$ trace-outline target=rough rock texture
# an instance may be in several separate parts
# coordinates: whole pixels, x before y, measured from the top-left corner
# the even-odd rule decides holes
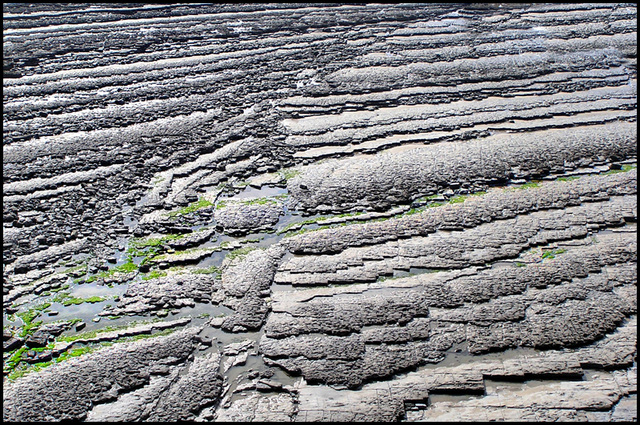
[[[53,352],[62,353],[68,350],[72,345],[86,344],[94,342],[103,342],[112,341],[131,336],[149,335],[156,330],[162,330],[184,326],[191,322],[191,318],[183,318],[172,321],[155,322],[118,330],[109,331],[97,334],[95,336],[79,337],[71,341],[60,341],[55,344],[53,348]],[[40,332],[46,325],[37,330]]]
[[[273,362],[293,372],[301,373],[307,381],[346,385],[355,388],[373,377],[388,376],[400,370],[421,364],[440,361],[453,346],[463,344],[469,353],[476,354],[518,347],[549,348],[588,344],[615,330],[626,317],[637,313],[636,296],[636,277],[626,263],[637,261],[637,239],[633,232],[600,235],[596,245],[589,238],[582,241],[583,245],[570,246],[555,258],[519,267],[514,265],[481,270],[468,268],[463,272],[428,273],[370,284],[274,293],[272,306],[273,314],[269,316],[260,345],[262,353]],[[513,233],[519,228],[511,226]]]
[[[611,418],[614,406],[636,391],[636,369],[632,367],[601,378],[559,383],[551,381],[546,387],[529,388],[525,380],[540,377],[560,379],[569,372],[582,374],[582,367],[588,367],[592,359],[602,356],[603,348],[613,356],[605,361],[607,367],[613,368],[632,364],[636,352],[635,345],[636,320],[626,324],[600,342],[583,348],[555,350],[544,352],[511,353],[510,358],[501,359],[464,357],[465,362],[457,366],[435,365],[399,376],[389,381],[365,384],[358,391],[336,390],[322,386],[304,385],[300,388],[297,420],[304,421],[394,421],[405,417],[409,420],[453,420],[453,411],[460,415],[455,420],[519,419],[535,421],[553,414],[564,414],[566,418]],[[487,388],[487,378],[518,381],[514,394],[497,394]],[[447,394],[476,395],[475,399],[453,403],[436,403],[429,405],[429,394]],[[634,411],[620,412],[620,417],[630,421],[633,417]],[[414,412],[406,408],[408,404],[424,406],[420,412]],[[486,391],[487,397],[476,397]]]
[[[267,200],[265,203],[251,203],[251,199],[244,199],[239,202],[230,203],[222,208],[217,209],[214,216],[217,224],[225,234],[240,235],[253,232],[272,229],[283,213],[281,202]]]
[[[220,354],[212,353],[204,357],[197,357],[185,373],[162,395],[147,420],[165,422],[169,421],[192,420],[196,417],[195,413],[208,405],[213,404],[217,401],[222,391],[222,379],[219,374]]]
[[[148,383],[153,367],[157,365],[169,365],[184,362],[194,349],[196,329],[192,328],[159,339],[136,342],[105,348],[95,353],[52,366],[41,373],[28,376],[5,389],[3,396],[4,419],[11,421],[23,420],[27,421],[84,420],[93,405],[115,400],[120,392],[125,392]]]
[[[460,420],[568,421],[637,421],[637,6],[633,4],[160,4],[3,4],[3,419],[9,421],[437,421]]]
[[[278,393],[270,395],[262,395],[258,393],[254,393],[246,397],[239,399],[232,403],[230,407],[221,409],[217,414],[215,420],[221,422],[290,422],[296,413],[294,397],[287,393]]]
[[[525,249],[538,245],[586,236],[590,229],[624,223],[624,219],[634,219],[637,204],[635,196],[628,196],[601,203],[590,203],[557,211],[534,212],[525,216],[483,224],[463,232],[439,232],[429,236],[421,236],[359,248],[350,248],[335,255],[306,256],[294,257],[280,266],[274,282],[298,285],[325,285],[329,283],[341,283],[375,281],[380,275],[391,275],[394,269],[408,270],[412,267],[441,269],[460,268],[484,264],[506,258],[513,258]]]
[[[196,302],[207,302],[211,300],[215,282],[214,276],[206,275],[177,274],[155,279],[138,281],[131,284],[115,306],[104,314],[118,315],[134,313],[138,314],[160,309],[175,308],[195,305]]]
[[[300,202],[302,208],[319,211],[374,207],[383,209],[395,204],[409,201],[415,193],[431,194],[447,189],[451,182],[461,185],[473,182],[481,184],[493,181],[505,181],[512,177],[529,179],[552,172],[563,173],[565,163],[581,162],[589,166],[594,160],[615,161],[633,154],[636,148],[636,123],[616,123],[602,125],[597,129],[583,129],[549,130],[524,134],[491,136],[480,140],[438,144],[395,153],[382,154],[369,158],[352,158],[332,161],[310,166],[299,176],[287,183],[294,202]]]
[[[109,422],[126,421],[166,421],[193,420],[197,412],[208,405],[216,403],[222,391],[222,379],[219,373],[220,359],[220,353],[210,353],[202,357],[197,357],[188,365],[180,365],[169,368],[158,367],[154,369],[154,374],[146,386],[123,395],[114,402],[96,406],[86,418],[90,421],[105,421]]]
[[[167,245],[174,249],[178,250],[182,250],[200,245],[210,239],[215,233],[214,229],[203,229],[203,230],[191,233],[179,239],[167,241]]]
[[[408,215],[384,221],[335,228],[295,236],[282,241],[289,250],[298,254],[315,254],[339,252],[350,246],[369,245],[402,238],[417,236],[425,236],[438,230],[460,230],[477,226],[481,223],[510,218],[523,214],[540,210],[555,210],[577,205],[586,202],[604,201],[615,195],[633,194],[637,192],[637,171],[633,170],[628,173],[623,173],[605,176],[586,176],[573,181],[551,182],[533,190],[492,190],[482,196],[469,197],[462,205],[453,204],[427,209],[416,214]]]
[[[284,252],[280,247],[273,247],[267,250],[253,250],[244,257],[231,261],[222,276],[222,290],[226,297],[224,303],[236,312],[222,321],[221,326],[224,330],[234,332],[250,329],[259,329],[263,324],[269,310],[265,298],[270,295],[270,288],[278,263]]]

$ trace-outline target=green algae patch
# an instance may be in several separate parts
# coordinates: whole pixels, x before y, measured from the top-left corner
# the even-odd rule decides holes
[[[69,284],[65,284],[61,286],[60,287],[51,289],[50,291],[52,292],[56,292],[56,293],[67,289],[71,286]]]
[[[220,251],[224,248],[220,247],[206,247],[204,248],[193,248],[185,250],[177,251],[170,253],[163,254],[152,257],[149,261],[155,262],[159,262],[171,259],[180,255],[198,253],[211,253]]]
[[[43,321],[34,321],[41,313],[43,311],[50,307],[52,303],[48,302],[33,307],[26,311],[20,313],[16,313],[16,316],[22,320],[23,324],[20,333],[20,337],[25,337],[28,335],[33,333],[38,327],[42,325]]]
[[[531,181],[533,182],[526,183],[519,186],[514,189],[518,190],[523,190],[540,187],[540,186],[539,182],[535,181]]]
[[[73,335],[65,336],[61,336],[57,338],[57,341],[70,342],[76,341],[80,339],[90,339],[94,338],[103,333],[127,329],[138,326],[160,322],[162,319],[153,319],[151,320],[147,320],[131,322],[130,323],[116,326],[108,326],[103,328],[85,332]]]
[[[463,203],[467,198],[468,196],[463,195],[459,195],[449,199],[448,203],[453,204],[459,203]]]
[[[88,273],[88,266],[85,264],[82,265],[79,265],[65,270],[61,273],[63,273],[72,277],[79,277]]]
[[[55,363],[52,361],[48,361],[46,362],[41,362],[26,366],[26,367],[18,369],[13,371],[7,375],[7,379],[11,381],[15,380],[28,374],[28,373],[35,372],[39,371]]]
[[[199,200],[187,206],[176,211],[169,212],[168,215],[170,218],[174,218],[178,216],[186,215],[202,209],[210,207],[214,205],[213,203],[206,199],[201,197]]]
[[[576,180],[580,178],[579,176],[570,176],[568,177],[561,177],[555,180],[565,182]]]
[[[281,175],[283,179],[287,181],[301,174],[301,171],[297,169],[285,169],[280,171],[280,175]]]
[[[213,266],[211,266],[207,268],[201,268],[193,269],[190,273],[197,274],[214,274],[221,275],[222,272],[219,267]]]
[[[64,352],[58,356],[48,361],[31,364],[24,362],[22,357],[25,352],[29,351],[28,347],[24,346],[14,352],[5,364],[5,371],[10,371],[6,378],[12,381],[33,372],[37,372],[47,367],[74,357],[78,357],[96,350],[97,346],[87,346],[71,349]],[[44,347],[31,349],[31,351],[40,352],[48,351],[53,349],[53,342]]]
[[[156,247],[161,246],[170,241],[179,239],[184,238],[185,235],[175,235],[172,234],[159,237],[155,237],[141,238],[132,239],[129,244],[130,246],[127,252],[132,253],[136,253],[136,250],[141,250],[145,248],[152,247]]]
[[[138,270],[138,266],[129,259],[129,261],[125,263],[110,270],[110,271],[124,273],[128,273],[133,272]]]
[[[288,225],[277,231],[276,230],[276,234],[279,235],[291,231],[291,229],[310,224],[314,224],[318,221],[319,221],[330,218],[331,217],[318,217],[288,224]]]
[[[217,202],[216,209],[217,210],[223,209],[233,205],[278,205],[278,196],[272,197],[267,197],[248,199],[241,199],[221,200]]]
[[[566,252],[566,249],[555,249],[551,250],[544,250],[541,257],[543,259],[554,259],[556,255],[562,254],[562,253]]]
[[[244,247],[232,251],[225,257],[230,261],[237,259],[241,259],[245,257],[248,253],[257,249],[256,247]]]
[[[142,334],[131,336],[120,338],[112,342],[114,343],[121,343],[125,342],[136,341],[168,335],[177,331],[177,328],[171,328],[167,329],[150,334]]]
[[[49,361],[31,364],[27,364],[19,368],[15,367],[19,364],[24,362],[19,361],[14,367],[12,371],[7,375],[7,379],[13,381],[30,373],[38,372],[54,364],[60,363],[73,358],[82,356],[96,351],[104,347],[112,345],[116,342],[127,342],[134,339],[121,340],[123,341],[117,340],[110,343],[103,343],[72,348],[62,353],[58,356]],[[145,337],[158,336],[162,333],[161,332],[151,335],[145,335]]]
[[[22,356],[27,350],[28,352],[28,347],[24,346],[8,353],[9,357],[4,363],[4,371],[13,371],[22,360]]]
[[[153,270],[147,274],[142,276],[142,280],[149,280],[158,278],[162,277],[167,276],[167,273],[163,271],[161,271]]]
[[[79,305],[85,303],[96,303],[104,301],[110,298],[108,297],[104,297],[94,296],[86,298],[73,297],[68,293],[64,292],[57,294],[53,299],[52,297],[52,301],[57,302],[65,306],[75,305]]]
[[[318,230],[320,229],[310,229],[304,228],[296,231],[286,233],[284,237],[286,238],[295,236],[303,234],[311,231]]]
[[[106,278],[112,276],[117,273],[129,273],[138,271],[139,266],[133,262],[133,257],[129,256],[126,263],[120,265],[110,269],[106,271],[102,271],[94,275],[86,277],[84,280],[84,283],[91,283],[101,278]],[[82,283],[82,280],[75,279],[73,283]],[[140,264],[144,264],[144,259]]]
[[[627,172],[633,169],[635,169],[638,167],[634,165],[623,165],[621,169],[616,169],[608,171],[602,174],[608,175],[620,173]]]
[[[268,197],[264,197],[262,198],[258,198],[247,200],[240,200],[240,203],[247,205],[265,205],[269,204],[273,205],[277,205],[277,201],[272,198]]]

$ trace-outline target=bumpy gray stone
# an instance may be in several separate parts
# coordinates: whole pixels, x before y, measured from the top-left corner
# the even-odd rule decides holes
[[[260,203],[250,203],[255,199],[244,199],[240,200],[225,200],[225,207],[216,209],[215,214],[215,219],[218,226],[222,228],[223,232],[232,235],[240,235],[255,232],[262,230],[270,230],[278,222],[279,218],[283,213],[283,206],[281,202],[269,199]]]
[[[250,252],[243,258],[225,263],[226,267],[222,276],[222,290],[226,296],[224,304],[234,310],[234,314],[225,318],[221,325],[222,329],[233,332],[260,328],[264,322],[269,309],[265,299],[270,293],[270,287],[280,259],[285,251],[277,245],[266,250],[257,249]]]
[[[477,354],[520,347],[549,348],[578,346],[588,344],[615,330],[626,317],[636,313],[636,305],[632,300],[636,292],[619,289],[635,287],[635,278],[626,263],[637,259],[637,241],[634,232],[598,235],[598,244],[586,240],[554,258],[520,267],[515,266],[419,275],[367,285],[277,292],[273,297],[273,313],[269,316],[260,345],[261,352],[272,362],[291,372],[302,374],[308,382],[345,385],[354,389],[373,377],[384,377],[425,363],[442,361],[455,345],[464,344],[470,353]],[[563,366],[567,375],[572,372]]]
[[[375,281],[382,275],[391,275],[394,270],[406,270],[412,267],[444,269],[469,267],[516,256],[526,248],[550,242],[586,236],[590,229],[620,223],[635,216],[636,197],[626,196],[601,203],[591,203],[567,208],[561,211],[540,211],[516,218],[487,223],[463,232],[439,232],[432,235],[400,240],[367,247],[351,248],[334,255],[308,256],[293,257],[280,266],[274,282],[298,285],[325,285],[329,283],[338,283]]]
[[[162,309],[177,308],[188,306],[194,306],[196,302],[210,302],[216,280],[213,276],[205,274],[173,274],[168,276],[154,279],[136,281],[131,283],[115,307],[105,310],[104,315],[121,315],[133,313],[138,314]]]
[[[608,175],[585,176],[576,180],[560,182],[545,182],[541,187],[528,190],[492,190],[481,196],[473,196],[467,199],[461,204],[451,204],[425,210],[417,214],[404,216],[386,221],[354,225],[307,233],[284,239],[282,243],[291,251],[299,254],[308,253],[318,254],[339,252],[350,246],[358,246],[376,244],[405,237],[425,236],[439,230],[471,228],[485,222],[511,218],[519,214],[548,209],[559,209],[578,205],[586,201],[590,202],[607,200],[612,196],[637,193],[637,170],[632,170],[627,173]]]
[[[523,177],[548,174],[550,170],[564,171],[564,163],[587,159],[595,160],[596,156],[612,159],[632,155],[635,150],[637,132],[635,124],[618,122],[584,130],[572,129],[551,131],[535,134],[493,136],[486,139],[461,143],[444,143],[393,154],[383,154],[370,158],[353,158],[331,161],[321,164],[309,166],[301,175],[289,181],[287,186],[291,194],[292,202],[298,202],[301,208],[316,211],[344,210],[354,208],[387,208],[395,204],[410,201],[415,193],[429,191],[433,193],[445,188],[452,182],[507,180],[514,171]]]
[[[637,170],[637,7],[633,4],[378,4],[356,5],[262,4],[98,5],[6,3],[3,7],[3,304],[12,331],[5,333],[4,419],[8,421],[422,421],[637,421]],[[58,317],[41,312],[28,345],[43,345],[55,336],[54,350],[20,349],[28,316],[14,315],[51,301],[65,284],[73,296],[120,296],[96,317],[82,317],[89,331],[130,321],[103,316],[162,316],[161,321],[66,339],[78,331],[48,321],[75,317],[100,307],[52,305]],[[167,277],[145,281],[139,273],[113,273],[91,285],[74,279],[95,275],[127,254],[131,237],[178,233],[143,269],[167,270]],[[33,365],[83,345],[99,350],[34,371]],[[179,329],[171,335],[127,344],[116,341],[170,328]],[[219,263],[223,253],[249,244],[263,249]],[[222,274],[190,275],[203,260]],[[232,237],[262,231],[250,241]],[[23,356],[14,373],[9,372],[18,354]],[[198,199],[210,204],[193,211]],[[83,270],[68,270],[82,260]]]
[[[114,400],[118,397],[118,393],[146,384],[149,380],[150,367],[157,364],[171,364],[185,361],[194,349],[194,336],[198,332],[198,328],[192,328],[167,336],[143,341],[120,344],[46,368],[41,373],[28,375],[4,387],[3,396],[3,419],[10,421],[24,420],[28,421],[83,420],[93,405]]]
[[[178,381],[173,384],[169,390],[161,395],[159,400],[146,420],[163,422],[185,420],[193,420],[198,412],[207,406],[217,402],[222,391],[222,378],[219,374],[220,360],[220,353],[211,353],[203,357],[196,357]]]
[[[216,411],[215,420],[219,422],[290,422],[296,413],[296,401],[293,395],[288,393],[280,393],[263,395],[258,393],[251,393],[242,398],[235,399],[229,407],[225,407]]]

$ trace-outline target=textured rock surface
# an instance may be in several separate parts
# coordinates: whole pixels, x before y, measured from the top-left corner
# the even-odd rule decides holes
[[[184,362],[194,349],[194,336],[197,329],[186,330],[157,340],[132,343],[106,348],[95,353],[54,366],[38,374],[28,376],[5,389],[3,397],[4,420],[47,421],[54,419],[83,420],[93,405],[117,399],[119,392],[125,392],[149,382],[151,370],[154,365],[168,365]],[[40,396],[34,397],[34,393]]]
[[[635,322],[626,324],[617,331],[593,346],[577,349],[551,350],[543,353],[529,352],[518,355],[515,351],[505,360],[488,357],[467,358],[460,366],[433,366],[398,376],[390,381],[365,384],[358,391],[336,390],[322,386],[304,385],[299,390],[298,420],[372,421],[376,420],[389,421],[405,418],[409,420],[454,420],[454,411],[459,415],[455,420],[520,419],[530,421],[541,420],[545,415],[566,414],[565,419],[578,417],[594,419],[599,413],[604,418],[611,418],[611,411],[617,403],[633,393],[637,373],[633,367],[626,371],[602,372],[600,378],[590,377],[585,381],[549,382],[543,387],[530,387],[526,380],[542,376],[558,380],[569,371],[581,373],[581,365],[588,365],[590,359],[602,354],[602,348],[607,347],[615,355],[606,367],[618,367],[622,364],[631,365],[635,354],[634,340],[637,329]],[[476,396],[457,403],[437,403],[429,405],[429,394],[448,394]],[[486,378],[515,380],[513,390],[499,393],[488,388]],[[619,412],[627,421],[633,418],[634,412]],[[414,411],[413,406],[421,404],[429,409]],[[593,412],[594,408],[605,410],[604,412]],[[406,409],[406,404],[412,404],[412,409]],[[477,396],[486,393],[485,397]]]
[[[236,312],[222,321],[221,326],[224,330],[234,332],[250,329],[258,329],[262,326],[269,311],[265,298],[270,295],[270,287],[280,258],[284,253],[280,247],[273,247],[267,250],[253,250],[244,257],[231,261],[222,276],[222,290],[226,297],[223,304],[232,309]]]
[[[3,10],[3,419],[14,422],[75,420],[100,422],[177,421],[637,421],[637,8],[636,4],[6,4]]]
[[[339,252],[350,246],[368,245],[415,236],[425,236],[438,230],[458,230],[474,227],[485,222],[511,218],[517,215],[542,210],[556,210],[587,202],[604,201],[615,195],[634,194],[637,190],[637,173],[633,169],[631,172],[605,176],[584,177],[574,181],[550,182],[535,190],[510,191],[492,190],[482,196],[470,197],[461,205],[444,205],[438,208],[428,209],[412,215],[408,215],[385,221],[336,228],[294,236],[283,241],[289,250],[298,254],[309,253],[317,254]]]
[[[240,235],[257,231],[273,229],[282,214],[282,204],[275,201],[268,200],[263,203],[256,203],[252,204],[250,200],[241,200],[243,201],[233,203],[216,210],[215,215],[216,224],[221,227],[224,233]]]
[[[522,267],[515,266],[419,275],[371,284],[274,294],[272,309],[261,344],[263,354],[288,370],[301,373],[308,380],[356,387],[371,377],[390,375],[399,369],[439,360],[455,344],[462,344],[473,354],[519,347],[549,348],[587,344],[616,329],[625,317],[636,314],[635,291],[636,278],[625,263],[638,259],[636,234],[628,233],[623,237],[603,234],[596,245],[590,242],[570,248],[556,258]],[[329,336],[308,337],[317,333]],[[387,344],[381,350],[379,343]]]
[[[222,391],[222,379],[219,374],[220,354],[213,353],[203,357],[196,358],[179,380],[173,384],[167,392],[163,393],[153,411],[147,420],[152,421],[163,421],[194,420],[196,412],[208,405],[216,403]]]
[[[215,288],[214,287],[215,279],[208,275],[194,275],[178,274],[170,276],[144,281],[138,281],[130,285],[116,306],[104,313],[107,314],[117,315],[126,314],[139,314],[159,309],[176,308],[195,305],[196,301],[203,302],[210,301]]]
[[[387,208],[392,205],[410,201],[416,192],[428,195],[447,189],[450,183],[463,184],[505,181],[515,175],[519,178],[530,178],[546,174],[550,171],[561,173],[565,171],[564,164],[581,161],[589,165],[594,161],[596,156],[601,160],[609,161],[633,155],[636,145],[636,123],[613,123],[603,125],[596,129],[583,129],[549,130],[524,134],[491,136],[481,140],[450,143],[446,142],[396,153],[380,154],[371,158],[353,158],[331,161],[318,165],[309,166],[300,176],[290,181],[288,187],[294,201],[299,202],[304,209],[321,211],[360,208]],[[595,156],[589,157],[590,151]]]
[[[271,395],[262,395],[257,392],[246,397],[233,402],[230,407],[221,409],[214,420],[221,422],[290,422],[296,413],[294,397],[287,393],[279,393]]]

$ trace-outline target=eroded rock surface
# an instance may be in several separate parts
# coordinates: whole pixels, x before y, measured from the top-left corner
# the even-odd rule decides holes
[[[26,420],[24,421],[83,420],[93,405],[115,400],[120,392],[126,392],[148,383],[154,366],[159,365],[171,365],[185,362],[192,352],[196,343],[194,339],[197,329],[193,328],[159,339],[132,343],[106,348],[95,353],[52,366],[41,373],[28,376],[5,389],[3,397],[4,418],[9,421]],[[34,397],[33,392],[41,395]]]
[[[227,204],[223,207],[216,210],[215,217],[217,225],[221,227],[224,233],[235,235],[240,235],[257,231],[273,229],[283,212],[281,203],[273,200],[252,200],[240,200],[242,201]]]
[[[130,285],[116,306],[109,310],[105,314],[121,315],[126,314],[143,314],[153,310],[180,308],[186,306],[193,306],[197,302],[206,302],[211,300],[214,289],[215,279],[209,275],[199,275],[177,274],[170,276],[147,280],[142,280]]]
[[[621,123],[617,122],[587,129],[548,130],[523,134],[490,136],[480,140],[451,143],[446,142],[399,152],[381,154],[367,158],[352,158],[331,161],[307,167],[301,175],[289,182],[288,187],[294,201],[300,203],[302,208],[317,211],[363,208],[387,208],[392,205],[409,201],[418,193],[429,195],[445,190],[453,181],[457,185],[484,184],[494,181],[505,181],[512,177],[529,179],[549,172],[564,173],[564,163],[581,162],[588,166],[596,159],[607,161],[632,155],[635,150],[637,133],[635,123]],[[589,157],[589,152],[593,152],[594,157]]]
[[[273,421],[637,421],[637,5],[631,4],[94,4],[3,4],[3,419],[7,421]]]

